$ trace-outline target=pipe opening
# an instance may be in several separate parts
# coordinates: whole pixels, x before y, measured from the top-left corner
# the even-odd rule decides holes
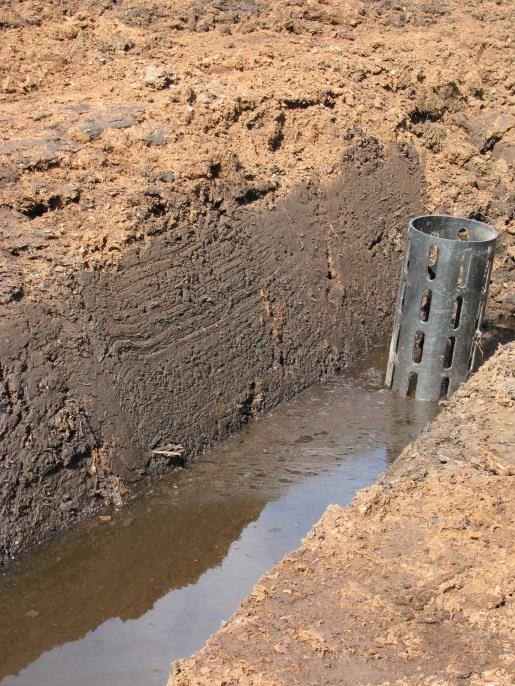
[[[436,272],[439,254],[439,249],[437,245],[432,245],[429,250],[428,254],[427,273],[429,280],[434,280],[436,276]]]
[[[402,287],[402,293],[400,301],[400,314],[402,314],[404,307],[406,292],[406,281],[404,280],[401,289]]]
[[[387,385],[391,388],[393,384],[395,375],[396,368],[395,364],[392,364],[391,367],[389,377],[389,381]]]
[[[414,398],[416,394],[416,392],[418,377],[417,373],[413,372],[412,371],[409,375],[408,380],[408,385],[407,396],[410,397]]]
[[[460,217],[456,217],[445,215],[427,215],[417,217],[411,220],[410,227],[425,234],[443,240],[477,242],[493,241],[497,236],[497,233],[494,228],[479,221]]]
[[[421,322],[427,322],[429,318],[430,311],[431,305],[432,293],[431,289],[424,289],[422,296],[420,307],[420,318]]]
[[[447,339],[446,346],[444,356],[444,365],[443,365],[445,369],[449,369],[452,365],[455,347],[455,337],[450,337]]]
[[[398,351],[399,344],[400,338],[401,328],[400,325],[397,331],[397,334],[395,348],[395,353],[399,352]]]
[[[464,267],[462,264],[459,268],[456,283],[458,287],[462,287],[464,284]]]
[[[453,305],[452,315],[451,322],[453,329],[457,329],[459,327],[462,309],[463,301],[463,296],[457,296]]]
[[[424,341],[425,335],[422,331],[417,331],[414,340],[413,350],[412,354],[412,358],[413,362],[417,363],[417,364],[421,362],[423,353]]]

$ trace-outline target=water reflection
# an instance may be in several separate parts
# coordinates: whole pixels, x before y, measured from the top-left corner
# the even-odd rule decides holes
[[[164,684],[170,660],[192,653],[229,616],[259,577],[287,551],[293,549],[330,502],[348,503],[358,488],[369,485],[436,411],[435,405],[395,396],[381,389],[385,356],[381,353],[363,362],[359,367],[333,381],[314,387],[203,456],[195,465],[160,482],[149,494],[114,514],[111,522],[90,521],[9,568],[0,583],[0,686],[65,686],[72,680],[79,686]]]

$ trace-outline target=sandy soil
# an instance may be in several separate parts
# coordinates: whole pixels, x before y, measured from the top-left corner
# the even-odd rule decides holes
[[[453,396],[437,419],[404,452],[376,485],[359,493],[349,508],[330,506],[299,548],[265,575],[233,616],[192,659],[176,663],[170,686],[349,684],[512,685],[515,674],[514,634],[515,524],[515,344],[508,345],[497,354]]]
[[[55,279],[55,272],[113,261],[127,243],[149,239],[149,214],[165,217],[168,229],[173,228],[174,190],[194,191],[203,181],[215,196],[221,186],[238,186],[248,201],[261,199],[265,207],[317,173],[327,179],[338,173],[342,157],[357,128],[383,141],[401,141],[414,147],[421,158],[428,186],[427,209],[483,218],[512,234],[515,230],[513,189],[515,84],[513,78],[513,17],[508,2],[482,2],[478,8],[474,4],[410,2],[405,6],[391,2],[233,2],[113,2],[77,1],[69,3],[7,2],[0,8],[0,73],[2,134],[0,180],[4,224],[27,217],[23,230],[5,232],[4,245],[23,274],[23,291],[27,294],[42,287],[42,275]],[[493,295],[502,302],[507,286],[498,284]],[[497,266],[507,258],[501,250]]]
[[[179,209],[176,192],[207,192],[227,203],[221,188],[238,186],[240,195],[267,206],[316,174],[327,180],[337,174],[348,142],[360,129],[384,142],[397,141],[411,145],[420,156],[427,182],[426,208],[485,219],[514,235],[513,173],[515,137],[513,59],[513,17],[507,2],[460,3],[451,1],[435,4],[416,0],[404,6],[389,0],[348,2],[319,1],[274,3],[252,0],[150,2],[101,0],[38,3],[5,1],[0,8],[0,91],[1,95],[0,196],[4,225],[3,247],[14,257],[12,271],[21,271],[19,287],[26,296],[50,284],[58,272],[114,261],[127,244],[147,241],[154,231],[173,229]],[[503,303],[508,285],[497,283],[494,298]],[[505,266],[507,241],[498,257],[498,267]]]
[[[161,474],[238,428],[244,422],[326,374],[335,373],[389,334],[404,230],[409,216],[434,211],[462,214],[492,222],[501,232],[491,293],[491,315],[505,318],[513,312],[515,99],[512,60],[513,21],[509,3],[412,2],[405,6],[386,0],[272,3],[259,0],[166,2],[75,0],[69,3],[26,1],[0,4],[0,446],[0,562],[87,514],[125,501],[148,475]]]

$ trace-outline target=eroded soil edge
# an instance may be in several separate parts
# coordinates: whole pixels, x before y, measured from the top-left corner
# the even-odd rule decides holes
[[[376,485],[359,493],[349,508],[330,506],[298,550],[286,557],[262,578],[227,625],[223,626],[192,659],[177,662],[169,686],[332,684],[511,684],[514,672],[515,486],[514,412],[515,396],[515,343],[501,350],[451,398],[443,412],[404,452]]]

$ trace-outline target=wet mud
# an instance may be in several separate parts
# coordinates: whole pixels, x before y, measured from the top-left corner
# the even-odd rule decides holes
[[[299,542],[330,502],[347,503],[358,489],[371,483],[436,412],[437,406],[400,398],[381,390],[386,354],[375,354],[339,378],[311,388],[263,418],[249,423],[243,430],[200,458],[195,464],[163,479],[147,494],[106,517],[82,523],[53,542],[14,562],[0,576],[0,685],[9,686],[31,684],[59,686],[73,682],[86,686],[164,684],[171,660],[190,655],[228,618],[262,573]]]
[[[236,188],[231,190],[232,211],[221,210],[213,188],[202,188],[196,201],[189,200],[182,215],[203,207],[204,216],[192,223],[184,217],[173,230],[154,237],[149,246],[128,249],[114,270],[70,273],[60,284],[60,294],[42,303],[19,301],[4,313],[1,344],[2,394],[2,478],[0,504],[0,549],[3,562],[54,532],[99,509],[126,501],[145,477],[163,474],[209,445],[227,436],[249,420],[328,374],[340,371],[386,336],[389,330],[401,249],[391,222],[401,225],[421,208],[424,181],[413,150],[399,145],[383,149],[373,138],[357,136],[342,164],[341,179],[327,186],[314,181],[298,189],[269,212],[256,212],[239,201]]]

